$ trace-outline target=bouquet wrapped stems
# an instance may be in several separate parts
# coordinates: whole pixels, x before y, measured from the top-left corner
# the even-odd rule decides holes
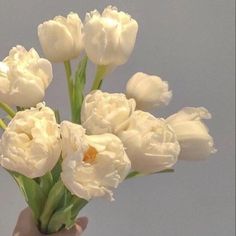
[[[88,201],[71,194],[65,187],[62,181],[61,181],[59,173],[60,161],[55,169],[51,172],[40,178],[34,180],[20,174],[13,172],[9,172],[15,180],[20,188],[25,197],[27,203],[32,210],[34,219],[37,225],[40,232],[46,234],[55,233],[65,228],[69,228],[73,226],[78,215],[80,211],[83,207],[87,205]]]

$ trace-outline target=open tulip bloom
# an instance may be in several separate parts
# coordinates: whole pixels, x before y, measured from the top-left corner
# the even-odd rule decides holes
[[[101,14],[96,10],[86,14],[84,23],[76,13],[70,13],[67,17],[59,16],[43,23],[38,26],[38,34],[45,58],[41,58],[34,49],[27,50],[22,46],[17,46],[10,50],[9,55],[0,62],[0,107],[7,115],[0,119],[0,127],[3,131],[0,143],[0,164],[15,180],[25,197],[27,203],[32,210],[35,223],[40,231],[45,234],[50,234],[73,226],[80,210],[94,198],[99,197],[104,197],[110,201],[114,200],[113,191],[122,181],[139,176],[172,171],[174,166],[178,160],[199,160],[206,159],[210,154],[215,152],[214,143],[203,120],[211,118],[210,113],[203,107],[188,107],[167,118],[156,117],[149,113],[161,106],[168,104],[172,96],[168,83],[157,76],[138,72],[128,81],[125,93],[111,93],[101,91],[102,84],[107,74],[127,61],[134,47],[138,28],[137,22],[129,15],[123,12],[119,12],[117,8],[109,6]],[[60,121],[59,110],[48,108],[43,100],[46,90],[52,80],[52,62],[64,62],[68,86],[71,115],[71,121]],[[84,89],[86,80],[87,63],[90,59],[97,67],[95,78],[90,91],[86,96]],[[81,58],[74,73],[69,60]]]

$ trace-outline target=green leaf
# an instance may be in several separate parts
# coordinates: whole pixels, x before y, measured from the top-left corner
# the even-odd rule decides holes
[[[64,206],[68,206],[70,203],[72,199],[72,195],[71,192],[66,189],[66,191],[64,197]]]
[[[74,195],[72,198],[72,202],[73,206],[72,211],[72,218],[74,218],[75,219],[79,213],[79,212],[82,208],[88,204],[88,201],[84,199],[78,197]]]
[[[52,188],[49,193],[42,213],[40,217],[40,221],[41,223],[40,228],[41,226],[41,232],[47,232],[47,226],[52,215],[58,208],[58,207],[64,196],[65,192],[65,188],[62,182],[63,181],[58,181]]]
[[[62,157],[60,157],[60,158],[55,166],[52,170],[51,172],[54,183],[55,183],[60,179],[60,175],[62,170],[61,167],[62,161]]]
[[[174,171],[174,169],[166,169],[164,170],[150,174],[144,174],[137,171],[130,172],[125,179],[127,180],[135,177],[147,176],[156,174],[167,173],[173,173]]]
[[[47,232],[50,233],[54,233],[58,231],[65,226],[67,227],[68,226],[73,224],[74,223],[73,219],[72,221],[71,212],[73,205],[70,205],[66,207],[59,210],[54,213],[50,220],[48,225],[48,229]]]
[[[140,176],[145,176],[137,171],[132,171],[134,172],[130,172],[125,179],[127,179],[125,180],[129,179]]]
[[[40,177],[39,183],[40,181],[40,186],[46,197],[47,195],[48,197],[48,194],[54,183],[52,174],[50,173],[52,172],[49,172],[44,175],[45,176]]]
[[[58,204],[57,210],[58,209],[64,208],[70,205],[71,204],[72,194],[65,188],[63,197],[59,203]]]
[[[88,59],[86,55],[81,61],[78,66],[75,74],[74,91],[73,93],[74,97],[74,107],[73,105],[74,113],[74,122],[79,123],[80,123],[80,119],[81,107],[83,102],[84,96],[84,89],[86,82],[86,71]]]
[[[87,200],[80,198],[76,196],[72,196],[70,192],[67,189],[65,196],[66,196],[64,200],[64,206],[61,206],[52,216],[49,222],[47,229],[47,233],[54,233],[63,228],[64,227],[69,228],[73,226],[75,222],[76,218],[79,213],[79,212],[88,202]]]
[[[32,210],[35,218],[38,219],[39,219],[40,215],[41,215],[42,211],[46,198],[45,194],[44,193],[40,187],[39,184],[37,184],[35,180],[14,172],[15,173],[11,172],[12,175],[15,180],[23,193],[25,197],[25,199],[29,206]]]
[[[173,169],[167,169],[163,170],[152,174],[156,174],[167,173],[172,173],[176,171]]]

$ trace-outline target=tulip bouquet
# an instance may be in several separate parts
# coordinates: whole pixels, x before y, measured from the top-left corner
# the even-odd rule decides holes
[[[0,121],[0,126],[3,131],[0,143],[0,165],[6,169],[15,180],[25,197],[27,203],[32,210],[35,223],[40,231],[45,234],[50,234],[72,226],[81,209],[95,197],[104,197],[110,200],[114,200],[112,191],[123,181],[130,178],[171,171],[178,159],[197,160],[205,158],[215,151],[212,138],[202,120],[211,118],[210,113],[203,107],[188,107],[165,119],[155,117],[150,112],[160,106],[168,104],[172,96],[167,83],[159,77],[142,73],[137,73],[128,81],[125,93],[108,93],[101,90],[103,79],[118,66],[124,64],[128,59],[134,47],[138,28],[137,22],[129,15],[123,12],[119,12],[117,8],[109,6],[101,14],[96,10],[86,14],[83,24],[77,13],[71,13],[66,17],[58,16],[37,26],[40,44],[47,59],[41,58],[34,49],[27,50],[21,46],[17,46],[11,49],[9,54],[0,64],[0,107],[6,114]],[[49,108],[43,101],[45,92],[53,77],[52,66],[53,62],[64,63],[66,74],[71,112],[71,121],[60,121],[59,110]],[[85,94],[86,73],[88,60],[92,61],[97,67],[96,74],[90,92]],[[70,60],[81,58],[73,73]]]

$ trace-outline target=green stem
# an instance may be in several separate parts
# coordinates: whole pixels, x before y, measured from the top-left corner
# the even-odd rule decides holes
[[[54,110],[55,117],[58,124],[60,124],[61,120],[60,119],[60,115],[59,110],[55,109],[57,110]]]
[[[70,103],[71,111],[72,120],[74,115],[73,102],[73,81],[71,77],[72,75],[72,71],[70,61],[65,61],[64,64],[66,73],[67,81],[68,91]]]
[[[82,123],[81,122],[80,119],[81,109],[84,97],[84,89],[86,82],[86,73],[88,58],[86,55],[80,62],[78,66],[77,67],[75,74],[74,91],[74,122],[78,124]]]
[[[107,72],[107,66],[99,65],[98,64],[97,69],[94,81],[92,86],[91,91],[96,90],[101,88],[102,84],[102,82]]]
[[[4,131],[5,130],[7,126],[3,120],[1,118],[0,120],[0,129],[1,127]]]
[[[2,102],[0,102],[0,108],[3,110],[12,118],[15,116],[15,111],[6,104]]]

